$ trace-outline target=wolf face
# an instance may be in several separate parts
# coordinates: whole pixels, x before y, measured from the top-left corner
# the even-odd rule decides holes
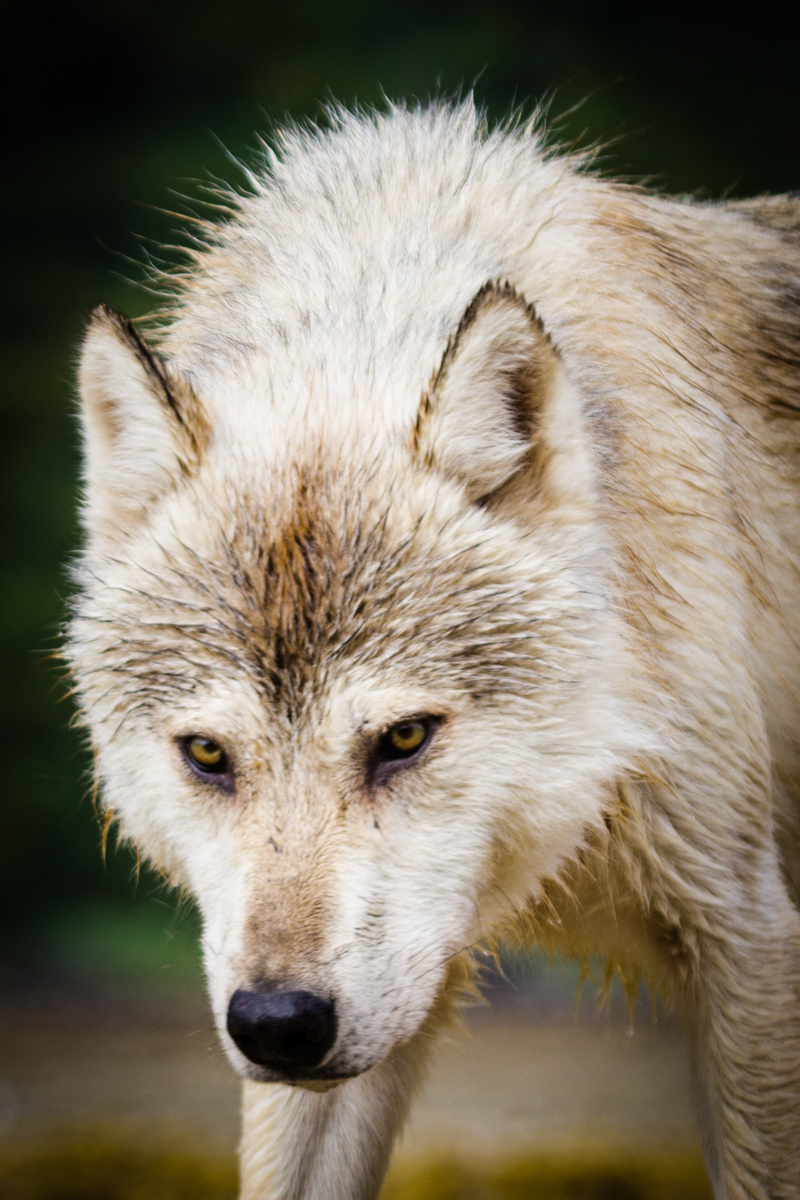
[[[207,377],[183,352],[153,353],[122,317],[98,309],[86,334],[81,371],[87,470],[86,519],[89,536],[69,643],[107,805],[128,837],[200,904],[210,994],[222,1037],[236,1069],[253,1079],[322,1084],[362,1073],[419,1030],[471,947],[505,932],[603,820],[621,764],[635,753],[636,737],[623,700],[627,650],[611,603],[595,521],[596,499],[581,408],[567,370],[526,299],[508,285],[489,281],[459,315],[444,305],[424,337],[440,349],[422,362],[405,343],[392,384],[392,419],[371,356],[341,369],[342,349],[330,331],[317,337],[315,362],[298,374],[291,334],[275,345],[268,384],[256,354]]]

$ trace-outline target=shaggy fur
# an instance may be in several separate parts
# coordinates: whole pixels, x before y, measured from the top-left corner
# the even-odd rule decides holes
[[[122,318],[100,309],[89,323],[80,370],[86,453],[86,532],[69,647],[106,802],[125,834],[200,904],[211,1001],[232,1063],[245,1078],[242,1166],[246,1200],[366,1200],[377,1195],[389,1153],[432,1042],[469,975],[470,946],[505,935],[608,959],[632,986],[644,971],[677,1002],[691,1037],[704,1148],[718,1199],[789,1200],[800,1189],[800,900],[798,714],[800,699],[798,328],[800,206],[791,198],[715,204],[665,198],[597,179],[579,163],[547,154],[533,125],[488,132],[469,103],[365,117],[339,113],[328,129],[284,133],[225,222],[209,229],[169,302],[152,351]],[[264,986],[306,989],[334,1000],[340,1032],[323,1065],[287,1081],[244,1058],[224,1030],[231,993]],[[415,713],[437,718],[423,754],[381,782],[369,768],[383,730]],[[229,788],[196,778],[180,756],[181,739],[197,733],[218,741],[233,764]]]

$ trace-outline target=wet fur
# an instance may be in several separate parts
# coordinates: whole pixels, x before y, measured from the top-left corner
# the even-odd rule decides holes
[[[609,960],[631,984],[646,973],[679,1005],[691,1036],[702,1134],[717,1197],[786,1200],[800,1187],[800,900],[798,719],[800,704],[798,329],[800,207],[792,197],[715,204],[665,198],[596,178],[579,163],[545,153],[533,125],[488,133],[469,103],[367,117],[338,113],[327,131],[287,132],[172,288],[152,350],[121,317],[99,309],[88,330],[80,373],[86,443],[86,529],[70,648],[106,802],[127,836],[200,901],[211,998],[232,1062],[245,1076],[242,1194],[250,1200],[367,1200],[374,1196],[429,1048],[469,976],[469,946],[504,935]],[[227,1002],[236,986],[303,986],[336,997],[342,1033],[321,1071],[292,1089],[245,1061],[223,1032]],[[381,729],[410,712],[436,712],[442,724],[419,766],[374,789],[365,765]],[[187,776],[173,739],[195,729],[217,736],[236,758],[237,794],[227,798]]]

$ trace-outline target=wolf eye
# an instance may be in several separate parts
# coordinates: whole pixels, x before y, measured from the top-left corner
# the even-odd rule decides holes
[[[398,757],[404,757],[413,753],[420,749],[427,736],[427,730],[425,724],[419,720],[398,722],[389,729],[382,740],[382,749],[385,757],[389,758]]]
[[[195,773],[212,778],[218,783],[230,782],[231,771],[229,758],[221,746],[212,739],[200,734],[193,734],[179,740],[185,761]]]
[[[379,740],[376,749],[376,758],[379,763],[391,763],[411,758],[419,752],[429,740],[436,720],[430,716],[402,720],[389,727]]]

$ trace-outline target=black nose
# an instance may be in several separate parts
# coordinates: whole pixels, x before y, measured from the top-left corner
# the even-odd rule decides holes
[[[254,1063],[282,1068],[302,1066],[311,1067],[319,1065],[336,1040],[337,1021],[332,1003],[306,991],[278,992],[250,992],[239,988],[230,1000],[227,1022],[228,1032],[240,1051]]]

